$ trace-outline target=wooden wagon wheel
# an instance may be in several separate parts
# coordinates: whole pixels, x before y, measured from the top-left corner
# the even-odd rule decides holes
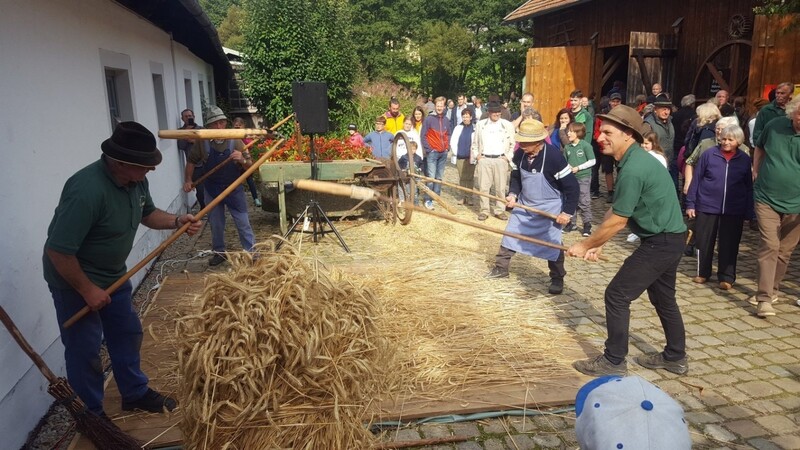
[[[700,91],[700,84],[704,79],[704,75],[708,75],[719,84],[720,88],[727,91],[731,97],[739,95],[744,95],[748,80],[749,75],[746,74],[739,78],[739,67],[740,63],[747,63],[751,51],[752,41],[743,39],[736,39],[721,44],[712,51],[699,68],[695,77],[693,85],[692,92],[696,93]],[[724,76],[720,71],[715,63],[718,57],[722,57],[726,61],[730,73],[729,80],[726,80]]]
[[[393,214],[396,219],[399,219],[401,224],[406,225],[410,223],[413,210],[411,208],[407,209],[402,207],[402,204],[407,203],[413,206],[416,190],[415,180],[408,175],[416,170],[413,157],[416,151],[411,148],[410,142],[404,132],[399,132],[395,135],[392,146],[390,170],[397,179],[390,190],[390,197],[393,204]],[[407,162],[407,169],[402,169],[400,165],[400,157],[404,155],[398,155],[398,144],[401,139],[405,143]]]

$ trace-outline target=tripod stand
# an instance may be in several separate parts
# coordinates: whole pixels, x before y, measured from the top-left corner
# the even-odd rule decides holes
[[[315,198],[313,191],[309,191],[309,200],[303,211],[291,225],[283,238],[287,239],[293,232],[297,232],[296,227],[302,219],[304,225],[300,233],[312,233],[315,244],[319,240],[318,236],[331,232],[335,234],[344,250],[349,253],[349,248],[336,228]],[[311,133],[310,142],[311,180],[318,180],[319,176],[319,170],[317,156],[314,145],[314,135]],[[313,231],[307,231],[309,220]],[[325,222],[330,227],[329,231],[324,229]]]

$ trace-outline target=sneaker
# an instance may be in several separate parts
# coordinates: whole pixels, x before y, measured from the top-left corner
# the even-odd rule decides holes
[[[625,361],[619,364],[613,364],[602,354],[595,357],[583,360],[574,361],[572,365],[577,371],[590,376],[597,377],[607,375],[614,375],[625,376],[627,373],[627,365]]]
[[[484,213],[480,213],[477,217],[477,218],[479,221],[483,221],[487,220],[488,216],[488,214]]]
[[[776,315],[776,312],[771,302],[759,302],[757,307],[757,311],[756,313],[758,317],[764,318]]]
[[[509,274],[508,270],[495,266],[491,271],[490,273],[486,275],[486,278],[508,278]]]
[[[552,278],[551,283],[548,289],[549,294],[556,295],[561,294],[563,290],[563,278]]]
[[[587,225],[584,225],[582,235],[584,237],[589,237],[591,234],[591,225]]]
[[[508,220],[508,215],[504,212],[500,212],[502,213],[495,214],[495,216],[497,219],[505,221]]]
[[[568,233],[576,229],[576,226],[571,222],[570,222],[563,227],[562,232],[564,233]]]
[[[688,371],[688,365],[687,358],[685,357],[677,361],[668,361],[664,359],[663,354],[659,352],[660,353],[655,353],[637,356],[635,360],[638,364],[646,368],[653,369],[664,369],[670,372],[680,375],[686,374]]]
[[[226,257],[222,254],[218,253],[215,253],[210,259],[209,257],[208,264],[210,266],[216,266],[221,264],[226,261]]]
[[[756,295],[753,295],[747,299],[748,303],[754,306],[758,306],[759,302]],[[774,304],[779,302],[779,298],[777,294],[776,294],[771,297],[771,303]]]
[[[133,401],[122,401],[122,410],[126,411],[139,410],[157,413],[163,413],[165,408],[168,411],[173,411],[177,406],[177,401],[173,398],[165,396],[149,388],[147,391],[140,399]]]
[[[639,240],[639,238],[636,234],[632,233],[628,235],[628,236],[626,239],[627,242],[631,243],[635,242]]]
[[[434,206],[432,201],[430,200],[426,200],[424,203],[424,207],[429,210],[434,210]]]
[[[262,202],[261,202],[260,198],[256,198],[255,200],[254,198],[254,203],[256,207],[260,207],[262,206]]]

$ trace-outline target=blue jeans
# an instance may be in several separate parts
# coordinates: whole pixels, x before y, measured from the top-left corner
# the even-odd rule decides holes
[[[431,151],[427,156],[426,160],[427,164],[427,176],[438,180],[442,180],[447,160],[447,151],[441,152]],[[428,187],[435,193],[438,195],[441,193],[441,183],[428,183]],[[426,195],[426,200],[430,200],[427,197]]]
[[[227,207],[236,226],[242,248],[246,251],[252,251],[255,243],[253,232],[249,221],[247,204],[243,188],[239,186],[209,212],[208,216],[212,231],[212,249],[216,252],[225,252],[226,248],[224,239],[225,221],[226,223],[225,208]],[[211,194],[216,191],[215,187],[207,186],[205,193],[206,195],[206,203],[210,204],[216,196]]]
[[[91,312],[68,329],[63,329],[62,324],[86,305],[85,301],[77,291],[70,289],[60,289],[48,286],[53,298],[60,329],[62,342],[65,348],[65,358],[68,381],[79,397],[94,414],[103,413],[104,379],[100,353],[101,341],[105,338],[114,376],[123,401],[135,401],[142,397],[147,391],[149,379],[140,369],[140,351],[143,335],[141,323],[131,301],[132,286],[129,280],[111,295],[111,303],[98,311]]]

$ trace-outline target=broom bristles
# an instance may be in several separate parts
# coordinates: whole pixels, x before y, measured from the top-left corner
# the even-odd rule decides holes
[[[48,388],[48,392],[69,411],[76,423],[77,430],[93,443],[98,450],[138,450],[142,448],[142,444],[124,432],[106,417],[99,416],[88,410],[85,405],[75,393],[65,378],[61,377],[52,382]]]
[[[142,444],[138,441],[123,431],[107,418],[101,417],[89,411],[79,414],[72,414],[76,421],[76,428],[93,443],[98,450],[141,450]]]

